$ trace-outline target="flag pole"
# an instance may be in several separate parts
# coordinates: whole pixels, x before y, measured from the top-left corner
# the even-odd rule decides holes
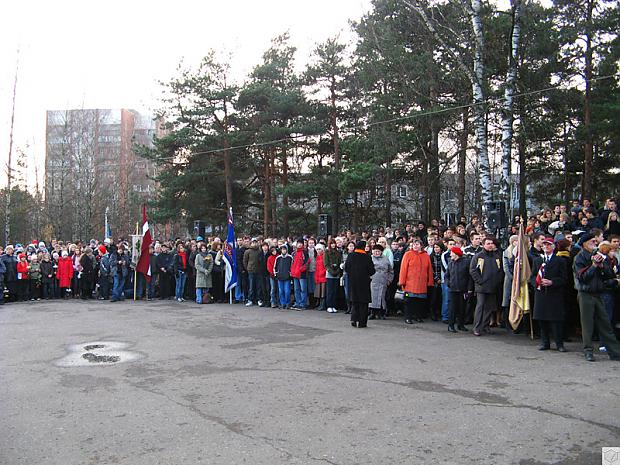
[[[233,303],[233,289],[235,289],[236,288],[231,288],[229,291],[229,304],[232,305]],[[232,207],[230,207],[229,212],[231,219],[233,216],[233,211]],[[233,244],[233,248],[235,245],[236,244]]]
[[[134,265],[134,288],[133,297],[134,303],[137,299],[136,295],[137,291],[137,261],[135,265]],[[136,222],[136,235],[140,234],[139,233],[139,222]]]

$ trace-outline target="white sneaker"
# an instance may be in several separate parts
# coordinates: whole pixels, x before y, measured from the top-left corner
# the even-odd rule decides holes
[[[599,348],[599,352],[603,352],[606,353],[607,351],[606,347],[604,346],[600,346]]]
[[[179,302],[182,302],[182,299],[180,298],[175,299]]]
[[[253,305],[254,304],[250,301],[249,301],[244,305],[247,307],[249,307]]]
[[[330,313],[338,313],[337,309],[336,308],[332,308],[332,312]]]
[[[257,303],[258,306],[262,306],[263,304],[263,302],[259,300]]]

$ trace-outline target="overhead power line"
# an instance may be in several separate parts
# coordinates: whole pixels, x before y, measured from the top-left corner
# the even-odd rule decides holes
[[[467,103],[469,104],[455,105],[439,109],[418,112],[409,115],[371,122],[350,127],[349,130],[363,129],[367,129],[374,126],[396,122],[410,120],[434,115],[441,114],[473,107],[479,104],[475,103]],[[266,141],[209,150],[205,151],[191,152],[190,155],[206,155],[220,152],[251,148],[257,148],[309,137],[305,134],[293,135],[283,138]],[[512,95],[515,99],[535,95],[555,90],[565,90],[577,88],[576,86],[564,87],[558,85]],[[620,73],[610,74],[612,75],[601,76],[591,79],[591,82],[620,77]],[[484,100],[483,105],[489,105],[500,102],[504,97],[493,97]],[[179,156],[166,157],[156,158],[155,161],[160,161],[173,160]]]

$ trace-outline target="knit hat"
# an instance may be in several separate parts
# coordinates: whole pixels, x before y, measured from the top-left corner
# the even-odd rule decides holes
[[[595,235],[590,232],[587,232],[581,236],[579,240],[579,244],[583,244],[591,240],[596,237]]]
[[[355,246],[356,249],[364,250],[366,246],[366,241],[361,240],[357,242]]]
[[[105,255],[107,252],[107,250],[105,246],[103,245],[99,245],[98,249],[101,255]]]
[[[460,257],[464,256],[463,255],[463,252],[461,248],[457,247],[453,247],[449,250],[453,253]]]

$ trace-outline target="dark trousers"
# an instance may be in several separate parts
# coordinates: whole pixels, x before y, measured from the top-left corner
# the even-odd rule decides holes
[[[218,270],[212,272],[212,282],[213,286],[211,290],[211,293],[216,302],[222,302],[224,299],[224,276],[222,271],[216,271]]]
[[[488,328],[490,324],[490,320],[493,312],[497,310],[497,298],[496,294],[477,293],[476,299],[477,298],[474,317],[474,331],[479,333]]]
[[[260,301],[262,299],[263,305],[267,306],[270,301],[270,281],[269,283],[270,278],[268,274],[262,274],[259,279]]]
[[[41,297],[41,281],[31,280],[30,281],[30,298],[33,299],[40,299]]]
[[[386,296],[387,313],[395,314],[396,312],[395,294],[397,290],[398,284],[398,275],[389,285],[387,289]]]
[[[29,282],[29,281],[25,279],[21,279],[17,281],[17,294],[18,300],[23,301],[28,300]]]
[[[42,298],[45,299],[49,299],[55,297],[54,295],[53,282],[51,281],[45,281],[47,282],[42,282],[41,288],[42,292]]]
[[[247,301],[250,302],[256,303],[261,300],[260,289],[260,275],[257,273],[248,273],[248,288]]]
[[[431,319],[436,320],[441,318],[442,293],[441,284],[436,284],[432,289],[431,293],[429,306],[430,314]]]
[[[462,292],[455,292],[449,291],[449,311],[448,322],[450,326],[454,326],[455,320],[459,326],[464,326],[464,317],[466,306],[466,301]]]
[[[553,336],[554,341],[557,349],[558,348],[563,346],[563,333],[564,321],[550,321],[538,320],[539,325],[540,329],[541,341],[541,345],[545,347],[550,347],[550,336]]]
[[[325,304],[327,308],[336,308],[336,300],[339,283],[339,278],[327,278],[326,291],[326,300]]]
[[[417,319],[421,319],[425,311],[427,299],[426,298],[412,297],[405,297],[405,319],[410,320]]]
[[[473,323],[474,319],[475,307],[476,309],[477,303],[477,298],[475,294],[472,294],[468,299],[466,303],[465,314],[465,315],[464,319],[466,324]]]
[[[159,274],[160,278],[160,299],[167,299],[171,296],[171,292],[173,287],[172,277],[170,273],[166,272],[162,272]]]
[[[100,287],[100,296],[105,299],[107,300],[109,298],[110,290],[110,280],[109,276],[105,275],[107,276],[101,276],[99,281]]]
[[[358,323],[358,327],[363,327],[367,326],[368,312],[368,302],[352,302],[351,321]]]
[[[612,356],[616,357],[620,357],[620,344],[614,334],[605,309],[603,300],[600,295],[583,292],[578,292],[578,298],[581,315],[582,337],[584,350],[588,351],[592,351],[592,334],[595,329],[598,331],[601,343],[607,348],[607,353]]]

